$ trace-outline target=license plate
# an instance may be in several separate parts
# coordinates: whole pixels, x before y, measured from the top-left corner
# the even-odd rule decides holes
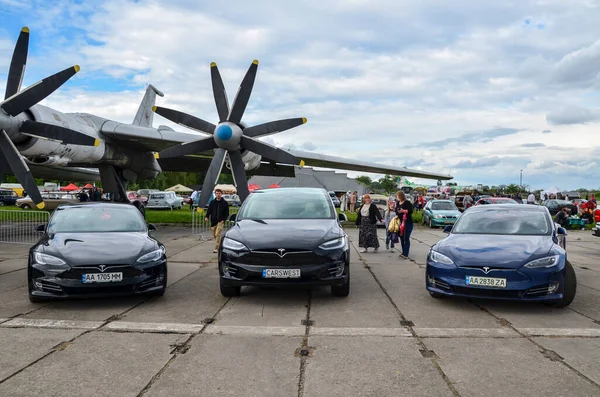
[[[506,279],[502,278],[479,277],[475,276],[466,276],[466,285],[479,286],[483,286],[501,288],[506,288],[507,284],[506,283]]]
[[[300,278],[300,269],[263,269],[263,275],[262,273],[263,278]]]
[[[444,223],[446,224],[450,224],[455,222],[452,220],[445,220]]]
[[[117,273],[102,273],[82,274],[82,283],[91,283],[114,282],[118,282],[123,280],[123,272]]]

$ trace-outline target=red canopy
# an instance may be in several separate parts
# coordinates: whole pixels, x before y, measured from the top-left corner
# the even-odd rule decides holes
[[[89,183],[85,185],[82,189],[92,189],[94,186],[91,184]]]
[[[60,188],[61,191],[71,191],[80,190],[80,188],[72,183],[71,183],[68,185]]]
[[[268,187],[271,188],[280,188],[281,186],[277,184],[272,184]]]
[[[256,184],[250,184],[248,187],[249,191],[251,192],[255,190],[261,189],[261,186],[260,186]]]

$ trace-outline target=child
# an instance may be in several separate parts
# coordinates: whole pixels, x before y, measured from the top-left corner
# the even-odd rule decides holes
[[[392,234],[389,230],[389,225],[392,218],[396,217],[395,208],[395,201],[388,201],[388,207],[385,212],[384,217],[385,222],[386,238],[386,250],[390,249],[390,243],[391,245],[391,251],[393,252],[394,247],[394,243],[392,240]]]

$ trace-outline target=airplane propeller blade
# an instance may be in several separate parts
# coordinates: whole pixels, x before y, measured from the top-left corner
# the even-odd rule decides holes
[[[240,123],[244,112],[248,103],[257,73],[258,64],[258,60],[254,60],[248,70],[242,81],[235,98],[228,118],[228,121],[238,124]]]
[[[236,187],[237,193],[241,200],[241,203],[245,201],[249,194],[248,184],[245,172],[245,169],[240,150],[230,151],[229,156],[231,163],[232,172]]]
[[[218,148],[215,152],[215,154],[206,173],[201,192],[198,204],[198,209],[204,209],[205,206],[210,198],[225,161],[225,157],[227,153],[226,149]]]
[[[274,121],[250,127],[244,129],[243,134],[250,137],[257,137],[276,133],[284,131],[298,126],[303,124],[307,122],[307,118],[295,118],[291,119],[287,119]]]
[[[21,184],[38,208],[41,209],[45,206],[40,192],[31,172],[16,148],[4,130],[0,130],[0,150],[4,156],[5,160],[10,166],[19,183]]]
[[[227,97],[226,90],[216,63],[212,62],[211,65],[211,77],[213,92],[214,97],[219,117],[220,122],[226,122],[230,111],[229,107],[229,103]]]
[[[19,130],[24,133],[33,135],[48,139],[60,141],[66,144],[70,144],[86,146],[99,146],[100,142],[97,138],[90,136],[68,128],[34,121],[24,121]]]
[[[168,158],[183,157],[187,155],[196,154],[200,153],[207,150],[214,149],[218,147],[213,137],[207,137],[202,139],[178,145],[168,148],[163,150],[158,153],[158,158]]]
[[[301,165],[302,162],[295,156],[290,153],[261,141],[245,136],[241,136],[241,146],[245,149],[258,154],[266,158],[282,164]]]
[[[20,34],[14,49],[13,55],[9,69],[5,94],[4,99],[8,98],[19,92],[25,71],[27,59],[29,39],[29,30],[27,27],[23,27]]]
[[[152,109],[155,113],[160,115],[173,122],[178,124],[192,129],[203,133],[212,135],[216,127],[215,125],[206,121],[182,112],[175,110],[167,108],[155,106]]]
[[[42,80],[30,86],[24,90],[13,95],[0,104],[0,107],[8,114],[12,116],[16,116],[44,99],[52,93],[67,81],[80,70],[79,66],[75,65]]]
[[[4,155],[0,153],[0,183],[2,183],[6,174],[10,169],[9,165],[4,157]]]

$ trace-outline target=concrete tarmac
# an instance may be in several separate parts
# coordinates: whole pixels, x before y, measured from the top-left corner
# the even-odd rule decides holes
[[[416,396],[600,396],[600,239],[589,232],[571,231],[568,237],[568,254],[578,276],[578,294],[569,308],[559,309],[538,304],[506,303],[460,299],[432,299],[424,288],[424,264],[429,247],[444,237],[442,230],[417,227],[413,233],[410,261],[400,259],[397,252],[381,252],[358,254],[358,229],[347,229],[352,241],[352,276],[350,297],[332,298],[328,289],[294,290],[243,288],[241,297],[225,298],[220,295],[213,242],[190,234],[191,227],[164,227],[154,234],[166,245],[169,259],[169,287],[164,297],[142,297],[75,300],[34,304],[27,299],[26,270],[28,245],[0,244],[0,396],[58,395],[63,396]]]

